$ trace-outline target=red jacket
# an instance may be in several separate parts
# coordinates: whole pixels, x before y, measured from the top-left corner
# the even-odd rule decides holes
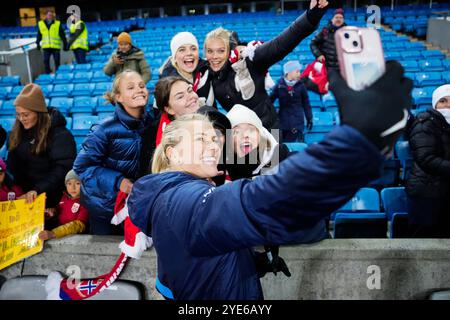
[[[59,225],[63,225],[67,223],[76,220],[80,220],[86,225],[88,221],[88,213],[87,209],[80,205],[80,199],[73,199],[69,197],[67,193],[64,193],[59,203],[58,208],[58,219]]]
[[[24,194],[24,193],[20,187],[16,185],[13,185],[12,189],[8,188],[4,183],[0,188],[0,201],[9,201],[8,197],[8,193],[11,192],[15,193],[15,198],[10,200],[15,200],[19,197]]]

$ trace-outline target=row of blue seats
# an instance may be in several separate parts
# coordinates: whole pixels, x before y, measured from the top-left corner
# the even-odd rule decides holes
[[[81,96],[75,98],[59,97],[55,97],[50,99],[46,98],[46,102],[48,106],[55,107],[63,113],[65,114],[80,113],[90,114],[102,112],[111,112],[115,108],[110,104],[101,96],[94,97],[86,96]],[[10,116],[15,115],[14,99],[4,101],[0,100],[0,116]],[[149,105],[152,105],[153,101],[153,97],[150,97],[149,101]]]
[[[15,86],[20,84],[20,77],[18,76],[0,76],[0,87],[6,87]]]
[[[107,82],[89,83],[65,84],[56,84],[54,85],[50,84],[48,85],[39,83],[45,96],[50,98],[57,97],[65,97],[90,96],[96,96],[101,95],[111,90],[112,82],[108,80]],[[23,88],[23,86],[17,86],[15,87],[0,87],[0,99],[6,100],[7,99],[14,99],[20,92]]]
[[[407,196],[404,187],[392,187],[381,190],[381,201],[377,190],[370,188],[361,188],[354,197],[335,213],[334,219],[331,224],[333,238],[405,238],[409,237],[408,230]]]
[[[438,59],[425,59],[421,60],[410,59],[406,60],[399,60],[406,72],[419,72],[423,71],[427,72],[438,71],[450,71],[450,59],[444,59],[446,60]]]
[[[110,82],[113,78],[105,74],[102,70],[92,72],[85,72],[81,71],[77,72],[63,72],[57,71],[56,74],[42,74],[37,77],[35,81],[38,85],[59,84],[76,84],[89,82],[93,83],[106,82]]]

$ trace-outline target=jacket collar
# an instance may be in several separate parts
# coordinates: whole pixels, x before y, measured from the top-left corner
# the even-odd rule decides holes
[[[144,111],[143,117],[139,119],[137,119],[128,114],[120,103],[118,103],[115,110],[115,115],[120,122],[126,127],[131,130],[142,129],[149,123],[150,117],[148,113]]]
[[[227,78],[229,72],[231,68],[231,63],[228,59],[220,70],[216,72],[211,70],[213,77],[222,81]]]

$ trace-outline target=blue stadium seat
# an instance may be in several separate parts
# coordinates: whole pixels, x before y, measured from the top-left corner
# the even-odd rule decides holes
[[[57,70],[57,74],[64,73],[71,73],[73,71],[74,67],[73,65],[63,64],[62,66],[61,64]]]
[[[102,71],[104,66],[105,66],[105,64],[98,62],[94,62],[96,63],[92,63],[91,68],[91,70],[93,73],[97,71]]]
[[[20,85],[20,77],[18,76],[3,76],[1,77],[0,78],[0,86],[15,86]]]
[[[59,97],[70,97],[74,88],[74,85],[72,84],[55,84],[52,91],[49,95],[50,98]]]
[[[313,127],[311,132],[315,133],[316,132],[329,132],[332,128],[334,125],[334,121],[333,114],[330,112],[313,112]]]
[[[404,58],[403,58],[400,52],[396,51],[393,51],[389,52],[385,52],[385,59],[388,60],[397,60],[406,59]],[[409,58],[407,59],[413,59],[411,58],[407,57]]]
[[[72,96],[88,96],[92,95],[95,87],[95,84],[93,83],[78,83],[76,84],[75,84],[72,92]]]
[[[328,93],[322,96],[322,98],[323,104],[326,109],[326,111],[330,111],[329,108],[338,108],[337,103],[334,96],[331,92]]]
[[[380,212],[374,213],[341,213],[336,214],[334,223],[333,238],[373,238],[387,238],[387,222],[385,214]]]
[[[75,97],[73,100],[73,106],[70,110],[70,113],[85,113],[90,115],[94,113],[97,105],[97,98],[95,97],[85,96],[81,96],[79,97]]]
[[[426,72],[439,71],[443,71],[446,69],[445,68],[442,64],[441,60],[437,59],[427,59],[425,60],[421,60],[419,61],[419,65],[422,71]]]
[[[308,90],[308,95],[311,107],[316,107],[320,108],[322,107],[322,103],[320,95],[314,92]]]
[[[79,153],[82,147],[82,144],[86,138],[86,134],[82,133],[84,134],[77,135],[77,134],[76,130],[73,130],[71,131],[74,136],[75,141],[77,150],[77,153]],[[83,132],[85,131],[83,130],[82,130]]]
[[[13,87],[13,88],[10,93],[8,93],[6,98],[9,99],[15,99],[20,92],[22,91],[23,87],[23,86],[18,85],[20,86],[17,86]]]
[[[90,131],[91,127],[99,122],[98,116],[94,116],[92,115],[88,116],[79,114],[81,115],[74,114],[73,116],[72,133],[77,136],[87,135]]]
[[[92,90],[92,95],[102,95],[110,91],[112,87],[112,83],[110,82],[99,82],[95,84],[95,87],[93,91]]]
[[[422,57],[426,59],[445,59],[445,55],[439,50],[425,50],[423,51],[422,52]]]
[[[442,61],[443,66],[445,67],[447,71],[450,71],[450,59],[446,59]]]
[[[449,84],[450,82],[450,70],[446,71],[443,71],[441,74],[442,78],[446,84]]]
[[[114,112],[115,108],[115,106],[110,103],[106,100],[105,100],[103,96],[98,96],[97,98],[98,102],[96,110],[98,112],[96,113],[105,112],[109,113]]]
[[[109,82],[111,81],[111,77],[107,75],[102,71],[104,70],[94,71],[91,81],[92,82],[96,83],[101,82]]]
[[[47,84],[45,85],[40,85],[43,93],[45,97],[50,97],[50,95],[53,90],[53,85],[51,84]]]
[[[14,87],[8,86],[10,87],[0,87],[0,99],[4,100],[5,99],[7,98],[8,94],[10,94],[13,88]]]
[[[442,79],[441,74],[440,72],[419,72],[421,73],[416,73],[416,79],[419,86],[439,86],[443,84],[444,84],[444,80]]]
[[[57,73],[53,82],[55,84],[67,84],[72,82],[73,78],[73,74],[71,73]]]
[[[404,61],[400,61],[401,64],[404,68],[406,73],[407,72],[418,72],[421,70],[417,61],[415,60],[402,60]]]
[[[93,73],[91,72],[87,72],[79,71],[74,74],[74,79],[73,77],[72,83],[85,83],[90,82],[93,75]]]
[[[73,104],[73,98],[61,97],[56,97],[51,99],[49,106],[57,108],[61,113],[66,114],[67,114],[70,109],[72,108]]]
[[[12,128],[16,120],[16,117],[0,117],[0,124],[7,132],[11,131]]]
[[[88,64],[78,64],[74,65],[74,71],[84,71],[86,72],[91,70],[91,64],[87,63]]]
[[[306,143],[296,142],[285,142],[284,144],[287,146],[290,152],[297,152],[302,151],[307,148],[307,144]]]
[[[15,108],[14,104],[14,100],[8,100],[3,102],[1,107],[0,110],[0,116],[9,117],[15,116],[16,111]]]
[[[305,135],[305,142],[308,146],[309,145],[320,142],[321,141],[325,138],[326,134],[327,133],[317,132],[319,133],[310,132],[306,132]]]
[[[387,218],[390,222],[389,229],[389,234],[390,238],[406,238],[409,236],[408,231],[408,213],[407,196],[404,187],[394,187],[390,188],[386,188],[381,191],[381,197],[383,205]]]
[[[41,74],[36,78],[34,82],[37,84],[42,85],[46,85],[53,84],[54,78],[55,80],[55,75],[53,74]]]
[[[355,213],[370,212],[370,213],[375,212],[380,212],[380,201],[379,194],[377,190],[373,188],[369,188],[365,187],[360,189],[351,199],[334,213],[332,215],[332,219],[335,213],[342,212],[351,212]]]
[[[404,181],[408,178],[409,172],[411,168],[413,159],[409,145],[409,141],[398,141],[395,146],[395,152],[400,162],[402,169],[401,179]]]
[[[415,51],[403,51],[400,53],[402,58],[405,60],[420,59],[422,59],[422,56],[420,51],[419,51],[413,50]]]
[[[434,90],[434,87],[426,87],[422,88],[414,88],[412,92],[412,96],[416,107],[423,106],[430,106],[431,108],[432,98],[432,94]]]

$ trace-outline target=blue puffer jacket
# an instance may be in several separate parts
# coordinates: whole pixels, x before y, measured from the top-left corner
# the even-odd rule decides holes
[[[83,143],[82,147],[74,163],[74,169],[82,181],[81,194],[82,203],[86,206],[89,212],[104,212],[107,217],[112,216],[116,198],[122,179],[126,178],[133,180],[138,178],[140,154],[142,146],[142,135],[145,127],[149,125],[151,118],[147,113],[142,119],[136,119],[130,116],[121,106],[117,106],[113,117],[105,119],[102,123],[95,127]]]
[[[284,78],[281,78],[273,88],[270,96],[272,103],[278,98],[280,107],[279,111],[280,129],[289,130],[296,128],[301,132],[304,132],[305,116],[307,120],[312,120],[312,113],[306,88],[302,82],[298,81],[291,87],[288,86]]]
[[[314,230],[323,230],[323,220],[352,197],[356,191],[378,176],[382,158],[377,148],[356,130],[348,126],[341,126],[334,129],[323,142],[311,146],[304,151],[293,155],[281,163],[277,174],[257,177],[253,180],[242,179],[216,187],[203,180],[182,172],[169,172],[144,176],[135,183],[128,202],[130,216],[133,223],[153,239],[158,259],[158,281],[171,291],[175,299],[263,299],[260,282],[257,276],[251,248],[260,245],[280,245],[303,238],[305,243],[314,241]]]

